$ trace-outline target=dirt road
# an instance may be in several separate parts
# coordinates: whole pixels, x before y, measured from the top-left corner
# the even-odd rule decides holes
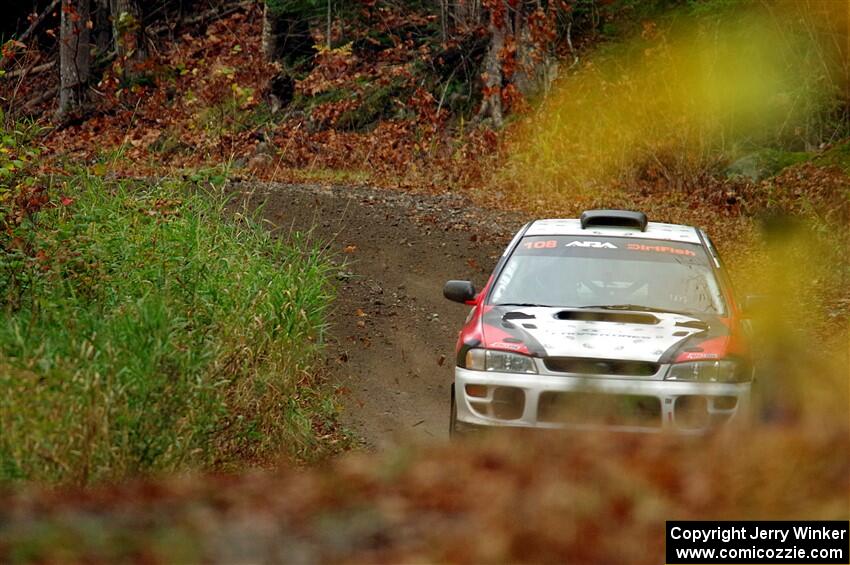
[[[309,232],[312,240],[325,243],[346,263],[331,323],[327,362],[334,380],[346,390],[343,421],[373,447],[383,448],[404,440],[439,440],[447,437],[449,388],[452,379],[454,343],[469,308],[443,299],[441,286],[450,278],[473,280],[480,289],[508,241],[523,221],[519,216],[469,208],[460,195],[417,195],[366,188],[271,184],[237,186],[246,194],[252,206],[263,205],[265,219],[284,235],[294,231]]]

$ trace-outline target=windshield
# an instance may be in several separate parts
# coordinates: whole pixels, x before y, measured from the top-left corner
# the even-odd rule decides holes
[[[523,238],[512,254],[495,283],[489,299],[490,304],[530,304],[560,307],[629,306],[701,314],[724,314],[725,306],[720,287],[709,263],[710,259],[701,246],[687,243],[619,237],[557,236],[534,236]]]

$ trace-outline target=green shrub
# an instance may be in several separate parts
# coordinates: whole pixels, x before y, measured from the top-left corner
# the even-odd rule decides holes
[[[170,183],[153,186],[111,184],[83,174],[68,181],[62,196],[16,228],[15,242],[0,249],[0,296],[5,297],[5,319],[0,331],[0,479],[85,482],[145,472],[198,468],[227,468],[247,462],[263,462],[284,452],[301,461],[320,457],[326,448],[314,431],[333,419],[335,408],[326,388],[307,372],[322,342],[326,311],[332,298],[329,258],[315,248],[280,242],[253,220],[226,212],[224,197]]]

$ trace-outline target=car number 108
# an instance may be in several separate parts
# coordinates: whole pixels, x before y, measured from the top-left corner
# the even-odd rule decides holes
[[[557,247],[557,240],[546,240],[544,241],[534,241],[524,242],[523,246],[528,249],[540,249],[549,248],[549,249]]]

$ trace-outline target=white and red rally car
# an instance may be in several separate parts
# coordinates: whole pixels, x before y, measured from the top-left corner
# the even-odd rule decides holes
[[[457,342],[450,429],[453,434],[480,427],[497,426],[552,428],[602,428],[626,431],[672,431],[699,433],[731,420],[744,420],[748,414],[753,370],[746,325],[714,246],[702,230],[688,226],[649,222],[644,213],[615,210],[584,211],[580,219],[550,219],[533,221],[524,226],[509,244],[484,289],[478,294],[469,281],[449,281],[443,290],[446,298],[473,306]]]

